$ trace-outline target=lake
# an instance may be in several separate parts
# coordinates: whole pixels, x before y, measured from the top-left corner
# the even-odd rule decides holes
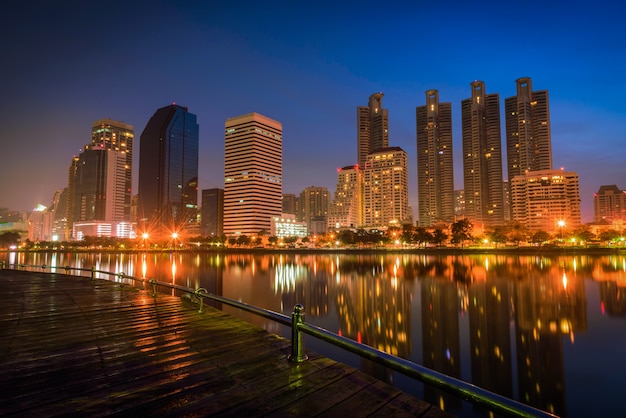
[[[111,253],[60,252],[38,253],[0,252],[0,261],[24,264],[94,268],[196,288],[202,287],[212,293],[289,315],[296,304],[304,305],[306,321],[368,345],[544,410],[566,417],[614,416],[623,414],[623,381],[626,373],[626,255],[436,255],[346,252],[342,253]],[[463,416],[483,416],[480,412],[448,395],[307,336],[306,348],[356,367],[442,408]],[[271,321],[224,305],[223,310],[278,334],[289,337],[289,330]]]

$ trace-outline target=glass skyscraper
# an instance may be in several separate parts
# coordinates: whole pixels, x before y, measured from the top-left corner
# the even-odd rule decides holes
[[[368,106],[357,106],[357,124],[358,158],[358,164],[363,166],[368,154],[389,146],[388,121],[388,110],[382,108],[382,103],[383,93],[374,93],[369,98]]]
[[[190,224],[195,224],[197,219],[199,130],[195,114],[190,113],[186,107],[173,104],[157,110],[148,122],[140,138],[139,178],[138,185],[138,228],[151,228],[158,227],[162,233],[176,232]]]

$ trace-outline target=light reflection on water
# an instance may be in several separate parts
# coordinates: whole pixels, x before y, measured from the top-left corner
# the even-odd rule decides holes
[[[162,253],[132,254],[98,253],[7,253],[5,262],[53,266],[61,273],[64,266],[111,271],[196,288],[202,287],[225,297],[287,314],[299,303],[304,305],[307,321],[358,341],[562,416],[609,415],[622,409],[614,388],[619,387],[626,369],[622,360],[626,347],[626,260],[624,256],[582,256],[560,257],[488,255],[461,255],[457,256],[360,254],[252,254]],[[417,396],[454,412],[468,409],[451,396],[413,382],[308,338],[306,347],[358,367]],[[226,311],[274,332],[289,335],[284,328],[268,320],[224,306]],[[601,377],[594,381],[594,399],[584,396],[590,370]],[[598,370],[593,360],[599,356],[608,364]],[[622,354],[606,360],[610,352]],[[598,345],[612,350],[597,351]]]

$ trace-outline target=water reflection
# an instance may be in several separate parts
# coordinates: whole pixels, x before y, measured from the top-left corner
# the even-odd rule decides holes
[[[7,261],[58,266],[66,265],[135,274],[193,288],[203,287],[212,293],[288,314],[298,302],[305,306],[306,320],[342,335],[490,390],[562,416],[568,415],[565,379],[564,344],[574,346],[577,333],[585,333],[589,326],[585,280],[596,284],[600,306],[592,307],[609,316],[626,318],[626,259],[622,256],[587,256],[565,257],[482,255],[451,256],[356,254],[315,255],[309,254],[196,254],[177,252],[173,253],[121,254],[35,254],[9,253]],[[460,408],[457,398],[426,386],[418,396],[445,409]],[[281,330],[274,322],[227,307],[223,309],[274,332]],[[392,381],[391,372],[364,361],[361,367],[381,379]]]

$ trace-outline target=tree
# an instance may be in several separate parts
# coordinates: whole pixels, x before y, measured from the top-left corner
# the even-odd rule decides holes
[[[610,230],[602,231],[604,232],[600,233],[599,238],[600,240],[607,243],[608,244],[612,241],[616,240],[621,236],[619,232],[615,230],[611,229]]]
[[[20,240],[20,234],[16,232],[6,232],[2,234],[0,234],[0,246],[7,247],[18,244]]]
[[[518,247],[521,241],[526,242],[528,239],[528,231],[525,225],[519,222],[513,222],[509,224],[508,240],[515,243]]]
[[[434,236],[433,238],[433,234],[428,231],[424,228],[422,227],[418,227],[415,232],[414,235],[414,239],[418,244],[423,244],[423,246],[426,246],[426,243],[433,242]]]
[[[496,226],[492,231],[487,234],[488,237],[490,241],[494,243],[496,248],[497,248],[497,244],[502,243],[506,243],[507,239],[507,232],[505,227],[501,226]]]
[[[534,232],[530,238],[530,241],[535,244],[540,245],[550,240],[551,237],[549,233],[543,230],[539,230],[535,232]]]
[[[462,219],[452,224],[451,233],[452,231],[452,242],[456,244],[461,244],[462,248],[464,242],[472,239],[472,231],[473,227],[471,223],[468,219]]]
[[[432,239],[431,241],[434,245],[439,246],[443,246],[443,245],[448,238],[448,236],[442,229],[438,228],[437,228],[432,235]]]
[[[272,245],[274,245],[278,242],[279,238],[276,236],[269,236],[268,238],[268,242]]]

